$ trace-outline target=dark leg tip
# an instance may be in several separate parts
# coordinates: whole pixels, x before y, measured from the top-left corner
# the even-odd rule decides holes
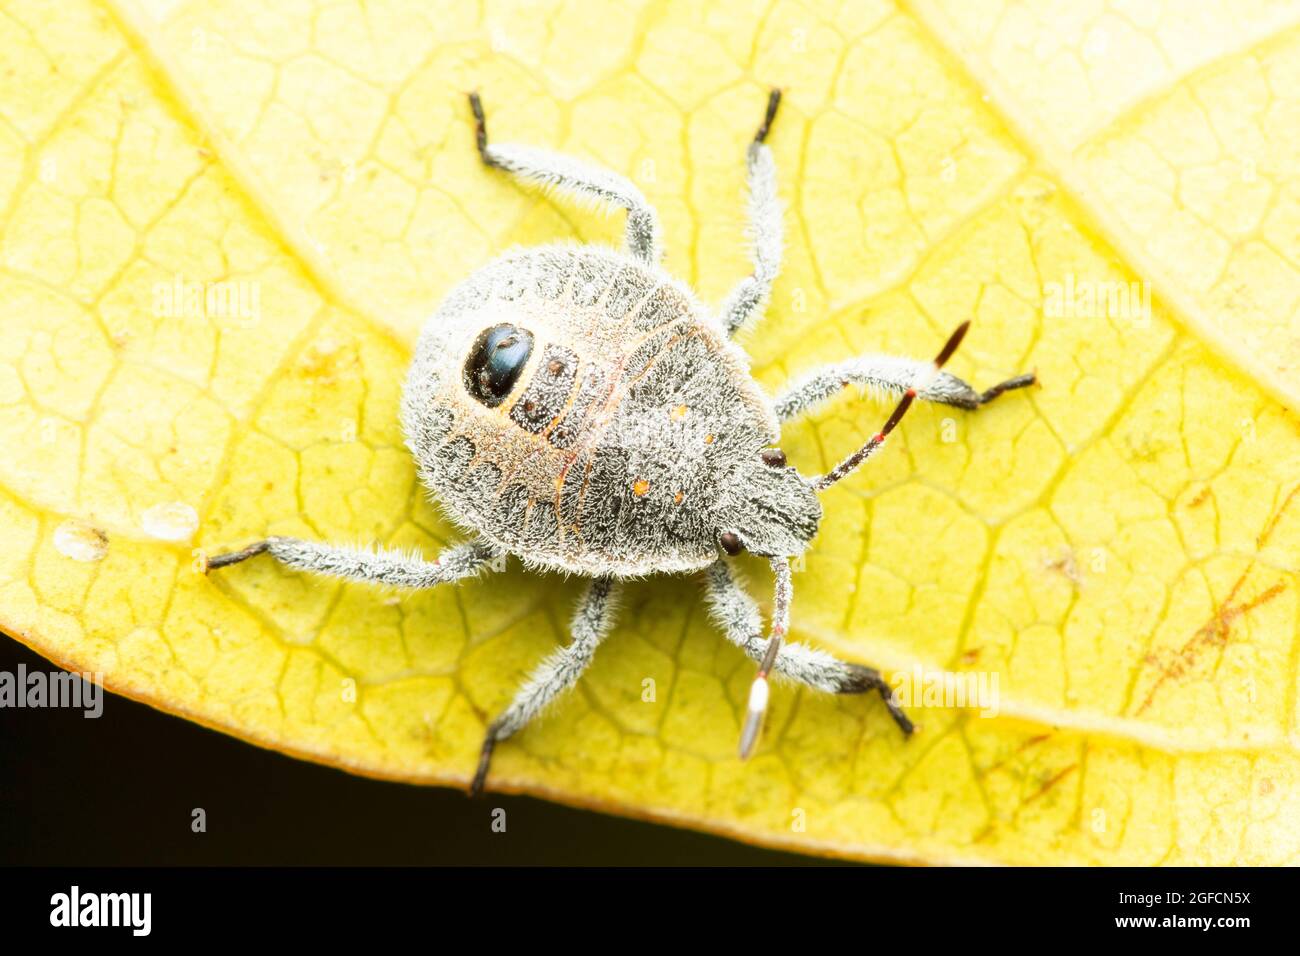
[[[763,143],[768,135],[777,112],[783,92],[778,88],[774,88],[770,91],[764,119],[754,138],[754,143]]]
[[[857,694],[874,690],[879,693],[893,719],[905,736],[911,736],[915,728],[913,723],[895,699],[892,689],[878,670],[851,663],[849,676],[838,692],[842,694]]]
[[[204,573],[238,563],[263,553],[269,548],[269,541],[262,540],[237,551],[221,553],[207,558],[204,564]]]
[[[476,771],[467,791],[467,795],[471,798],[478,798],[483,792],[496,742],[496,725],[489,725],[482,747]]]
[[[879,692],[891,716],[905,737],[909,737],[914,733],[915,727],[913,723],[906,713],[894,698],[892,689],[882,685]]]
[[[979,396],[979,405],[987,404],[1005,392],[1031,386],[1037,383],[1036,372],[1029,372],[1009,379],[990,388]]]
[[[485,114],[480,95],[477,91],[473,91],[468,94],[471,111],[475,121],[475,130],[476,146],[482,160],[486,165],[493,165],[487,153],[487,139]]]

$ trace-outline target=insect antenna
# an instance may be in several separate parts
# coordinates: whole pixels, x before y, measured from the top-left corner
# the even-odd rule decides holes
[[[920,391],[924,391],[933,381],[943,366],[953,355],[968,331],[970,324],[969,319],[956,328],[931,364],[906,391],[880,431],[871,437],[864,445],[829,472],[809,481],[815,491],[821,492],[850,474],[876,452],[909,409]]]
[[[791,571],[786,559],[779,557],[771,557],[770,562],[775,578],[771,632],[767,648],[751,687],[739,745],[739,755],[742,760],[749,758],[754,751],[762,731],[770,693],[767,678],[773,668],[785,634],[788,630],[792,590]]]

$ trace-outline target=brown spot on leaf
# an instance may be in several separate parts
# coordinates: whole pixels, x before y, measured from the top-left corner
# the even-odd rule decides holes
[[[1285,585],[1279,582],[1266,589],[1253,599],[1236,605],[1232,605],[1249,571],[1239,577],[1227,597],[1217,608],[1209,620],[1172,656],[1164,656],[1154,653],[1146,655],[1146,663],[1163,670],[1136,713],[1141,714],[1149,708],[1158,692],[1168,680],[1178,680],[1189,672],[1205,650],[1224,647],[1228,642],[1233,624],[1237,619],[1274,599],[1285,590]]]
[[[1249,568],[1239,576],[1224,601],[1217,607],[1209,620],[1170,658],[1162,658],[1155,653],[1147,655],[1145,663],[1163,670],[1136,713],[1140,714],[1149,708],[1158,692],[1167,681],[1179,679],[1190,670],[1204,650],[1225,645],[1229,638],[1232,625],[1236,619],[1272,600],[1285,590],[1285,585],[1279,582],[1257,595],[1253,600],[1233,605],[1249,573]],[[1263,549],[1283,516],[1300,491],[1300,485],[1296,485],[1273,514],[1257,539],[1257,546]]]
[[[1076,589],[1083,584],[1083,577],[1073,550],[1068,550],[1058,558],[1045,561],[1046,570],[1058,573],[1067,579]]]

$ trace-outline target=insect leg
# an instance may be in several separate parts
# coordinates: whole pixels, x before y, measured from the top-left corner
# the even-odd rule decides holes
[[[772,153],[765,141],[780,102],[781,90],[773,89],[770,93],[764,121],[748,148],[746,160],[749,197],[749,216],[752,247],[753,273],[738,284],[720,308],[721,318],[728,334],[735,334],[750,318],[760,314],[768,302],[772,285],[780,270],[783,244],[782,212],[777,192],[776,168]]]
[[[612,578],[594,578],[579,603],[571,623],[571,639],[569,644],[553,653],[537,666],[505,711],[488,726],[477,769],[468,791],[472,797],[483,790],[495,744],[510,737],[528,724],[554,699],[573,686],[591,662],[597,647],[612,627],[621,583]]]
[[[913,732],[913,724],[894,698],[892,690],[877,670],[839,660],[828,653],[802,644],[785,642],[780,647],[773,665],[775,673],[817,690],[829,693],[854,694],[874,691],[880,694],[895,721],[905,734]],[[707,569],[706,576],[706,594],[711,616],[728,638],[756,662],[763,662],[769,649],[769,640],[762,636],[762,620],[756,602],[734,579],[726,562],[721,559]]]
[[[544,187],[575,194],[580,198],[604,202],[627,210],[626,240],[629,252],[638,259],[649,264],[658,264],[661,256],[661,236],[657,215],[639,189],[627,178],[598,166],[567,156],[542,149],[518,144],[488,144],[485,117],[479,93],[469,93],[469,99],[476,126],[476,142],[484,164],[502,169],[526,181],[537,183]]]
[[[932,362],[888,355],[868,355],[816,369],[798,381],[776,400],[775,407],[778,418],[784,421],[810,411],[848,386],[856,384],[881,397],[905,393],[913,384],[923,379],[932,369]],[[1033,372],[1016,376],[979,393],[963,380],[945,371],[940,371],[916,397],[921,400],[935,402],[970,410],[986,404],[1004,392],[1034,384],[1037,378]]]
[[[377,550],[315,542],[285,537],[271,537],[240,550],[216,555],[207,559],[205,571],[226,567],[265,552],[289,567],[352,580],[410,588],[426,588],[478,574],[503,553],[481,537],[446,549],[433,562],[396,550]]]

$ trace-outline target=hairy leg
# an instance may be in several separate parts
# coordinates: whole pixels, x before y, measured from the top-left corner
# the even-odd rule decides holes
[[[877,670],[839,660],[828,653],[801,644],[785,642],[781,645],[774,662],[774,672],[816,690],[839,694],[856,694],[875,690],[880,694],[895,721],[905,734],[913,732],[913,724],[893,697],[892,690]],[[725,561],[720,560],[706,570],[707,598],[711,615],[730,641],[738,646],[752,659],[761,663],[768,651],[769,639],[762,637],[762,620],[756,602],[733,578]]]
[[[446,549],[433,562],[399,551],[335,545],[285,537],[271,537],[240,550],[216,555],[207,559],[205,571],[209,571],[229,566],[263,553],[292,568],[351,580],[410,588],[425,588],[475,575],[503,554],[484,539],[475,539]]]
[[[818,368],[807,374],[778,398],[775,405],[778,418],[783,421],[810,411],[850,385],[857,385],[879,397],[900,395],[931,372],[933,362],[889,355],[869,355]],[[1035,373],[1026,373],[1007,380],[979,393],[963,380],[941,370],[916,397],[921,400],[936,402],[970,410],[986,404],[1004,392],[1029,386],[1036,381]]]
[[[777,193],[776,169],[772,152],[765,142],[780,101],[780,90],[774,89],[770,94],[764,121],[748,148],[746,160],[749,197],[749,214],[752,249],[753,273],[738,284],[720,308],[721,320],[728,334],[734,334],[750,319],[762,313],[769,299],[772,285],[780,270],[783,245],[782,211]]]
[[[482,747],[478,766],[469,791],[472,796],[482,792],[496,743],[515,734],[535,718],[548,704],[574,685],[590,663],[597,647],[612,627],[621,583],[611,578],[597,578],[592,581],[579,603],[571,624],[571,639],[569,644],[553,653],[537,666],[505,711],[489,725]]]
[[[624,176],[574,158],[539,148],[517,144],[488,144],[485,115],[479,95],[471,92],[469,98],[476,125],[477,147],[484,163],[511,173],[521,179],[573,194],[585,199],[608,203],[627,210],[626,240],[629,253],[647,264],[657,264],[661,256],[661,238],[657,215],[639,189]]]

